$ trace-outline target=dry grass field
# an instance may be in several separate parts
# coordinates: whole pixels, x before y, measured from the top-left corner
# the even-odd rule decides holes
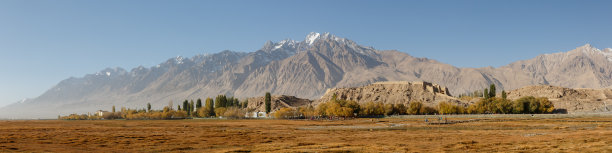
[[[53,120],[0,121],[0,152],[612,152],[612,117],[551,118],[506,117],[491,118],[456,116],[449,117],[448,121],[466,121],[461,123],[438,125],[429,125],[424,122],[423,116],[372,119],[356,119],[340,121],[278,120],[220,120],[214,119],[168,120],[63,121]],[[431,116],[430,120],[438,121]]]

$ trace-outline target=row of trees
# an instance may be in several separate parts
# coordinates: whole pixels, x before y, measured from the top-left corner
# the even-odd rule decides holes
[[[221,116],[233,118],[241,118],[245,116],[246,112],[246,108],[248,105],[248,100],[241,101],[233,97],[228,97],[225,95],[218,95],[214,101],[211,97],[207,98],[203,104],[201,99],[193,100],[184,100],[182,104],[177,105],[177,109],[174,110],[172,101],[161,110],[152,110],[151,104],[147,103],[146,107],[142,109],[130,109],[123,107],[117,112],[114,105],[112,108],[112,112],[104,112],[103,115],[95,114],[73,114],[66,116],[58,116],[58,119],[78,120],[95,119],[176,119],[198,117],[217,117]]]
[[[486,98],[484,99],[496,97],[496,88],[494,84],[490,84],[489,88],[486,88],[482,90],[476,90],[472,92],[468,92],[463,94],[461,94],[457,97],[473,97],[471,98],[477,97]],[[501,95],[502,98],[506,99],[507,95],[507,93],[506,92],[502,90]]]

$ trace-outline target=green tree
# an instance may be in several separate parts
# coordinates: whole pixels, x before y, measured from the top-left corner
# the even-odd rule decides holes
[[[233,105],[233,97],[226,97],[226,100],[225,107],[232,107]]]
[[[208,108],[208,114],[209,112],[208,116],[215,116],[214,106],[214,102],[213,99],[211,99],[210,97],[206,99],[206,103],[205,106],[207,110]]]
[[[225,95],[218,95],[215,99],[215,108],[227,107],[226,106],[227,99]]]
[[[180,105],[177,105],[177,110],[180,111],[182,110]]]
[[[497,109],[497,113],[508,114],[513,113],[513,110],[512,101],[509,100],[504,98],[494,98],[493,103]]]
[[[200,110],[199,109],[202,107],[202,102],[200,98],[198,98],[196,104],[196,109]]]
[[[240,103],[238,99],[237,98],[233,98],[233,102],[234,102],[233,106],[238,107],[240,107]]]
[[[115,105],[113,105],[112,108],[112,112],[115,113],[116,112]]]
[[[147,112],[150,112],[151,110],[151,104],[149,103],[147,103]]]
[[[184,100],[183,103],[183,110],[187,112],[187,115],[190,115],[190,111],[189,102],[188,100]]]
[[[502,98],[505,99],[507,99],[507,94],[503,89],[502,91],[501,95],[502,93]]]
[[[491,84],[490,86],[489,93],[489,98],[495,97],[496,93],[496,91],[495,84]]]
[[[487,88],[485,88],[483,94],[484,92],[484,97],[485,99],[489,99],[490,97],[490,96],[489,92]]]
[[[189,110],[190,112],[194,112],[195,110],[195,104],[193,100],[190,100],[189,105]]]
[[[532,101],[536,101],[534,97],[530,96],[525,96],[527,97],[522,97],[518,99],[514,102],[514,108],[513,112],[518,114],[523,113],[530,113],[530,104]]]
[[[272,112],[271,111],[271,96],[270,92],[266,92],[264,101],[265,103],[265,107],[266,113]]]

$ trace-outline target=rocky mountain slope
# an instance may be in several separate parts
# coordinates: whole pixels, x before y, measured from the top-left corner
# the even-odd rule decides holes
[[[0,108],[0,118],[54,118],[61,114],[92,112],[99,109],[110,109],[112,105],[134,108],[141,108],[150,102],[156,110],[173,101],[211,97],[222,94],[243,98],[262,96],[266,91],[276,95],[293,95],[301,98],[316,99],[320,98],[328,88],[361,86],[381,81],[423,81],[436,83],[448,87],[450,93],[457,94],[481,89],[492,83],[497,85],[498,91],[514,89],[528,85],[546,84],[576,88],[603,88],[612,86],[611,78],[612,74],[612,49],[599,50],[589,45],[582,46],[568,52],[542,55],[532,59],[517,62],[497,68],[488,67],[482,68],[459,68],[430,59],[413,57],[405,53],[397,51],[383,51],[360,45],[350,40],[327,33],[310,33],[303,41],[285,40],[278,42],[267,41],[261,49],[249,53],[226,51],[214,54],[200,55],[189,58],[181,57],[172,58],[156,66],[148,68],[138,67],[128,71],[121,68],[111,68],[77,78],[73,77],[62,81],[38,97]]]

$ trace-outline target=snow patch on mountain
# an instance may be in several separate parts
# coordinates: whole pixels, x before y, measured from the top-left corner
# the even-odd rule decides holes
[[[312,32],[309,34],[308,34],[305,40],[307,44],[308,43],[310,45],[311,45],[320,37],[320,33]]]

